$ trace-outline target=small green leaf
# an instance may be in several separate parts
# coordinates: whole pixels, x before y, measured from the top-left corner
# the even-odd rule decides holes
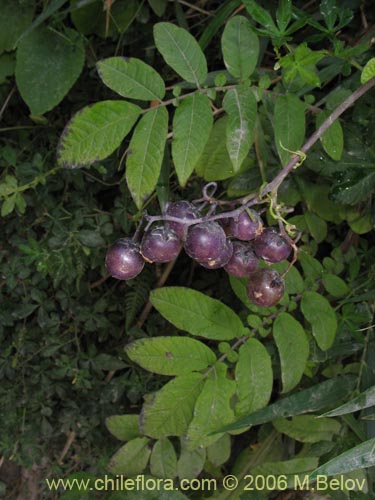
[[[175,450],[170,440],[166,438],[164,438],[157,441],[156,442],[153,447],[150,459],[150,471],[153,476],[160,478],[173,479],[177,474],[177,459]]]
[[[11,213],[12,213],[15,207],[17,197],[17,193],[14,193],[6,198],[3,203],[1,209],[1,217],[5,217]]]
[[[135,129],[129,145],[129,149],[126,164],[126,178],[129,189],[138,208],[141,209],[144,201],[154,190],[158,181],[163,159],[168,130],[168,113],[165,107],[158,107],[147,112],[140,120]]]
[[[335,339],[337,328],[337,320],[335,312],[326,298],[315,292],[306,291],[303,295],[301,302],[301,309],[304,316],[311,325],[313,334],[319,347],[324,351],[331,347]]]
[[[14,50],[16,42],[20,36],[27,28],[31,24],[35,7],[35,0],[0,0],[0,10],[1,14],[0,19],[0,54],[6,51],[10,51]]]
[[[162,287],[151,292],[150,299],[153,305],[164,317],[178,328],[184,330],[193,335],[216,340],[229,340],[243,334],[244,328],[240,318],[227,306],[221,302],[195,290],[183,287]]]
[[[88,230],[82,229],[77,235],[77,239],[84,245],[90,248],[101,247],[105,245],[105,241],[98,231],[96,230]]]
[[[186,431],[193,417],[194,406],[198,396],[203,388],[204,380],[201,374],[192,372],[185,375],[180,375],[163,386],[159,391],[148,397],[142,408],[140,419],[140,428],[142,433],[154,438],[162,438],[168,436],[182,436]]]
[[[178,27],[171,23],[165,22],[154,24],[154,36],[156,47],[163,57],[167,64],[179,74],[182,78],[191,83],[195,83],[199,88],[199,84],[203,84],[207,76],[207,64],[206,59],[198,43],[192,35],[184,29]]]
[[[85,107],[75,115],[66,126],[60,138],[58,149],[58,163],[64,167],[69,168],[78,168],[106,158],[118,148],[124,138],[130,131],[138,117],[140,110],[139,106],[123,101],[102,101],[90,106]]]
[[[165,11],[168,4],[168,0],[148,0],[148,2],[151,8],[155,13],[158,17],[162,17]]]
[[[164,375],[178,375],[205,368],[216,361],[216,356],[207,346],[198,340],[187,337],[167,337],[159,336],[159,337],[139,339],[129,344],[125,347],[125,351],[131,360],[137,363],[143,368],[152,372]]]
[[[366,64],[361,74],[361,83],[364,84],[368,81],[375,77],[375,58],[371,58]]]
[[[223,434],[220,439],[219,439],[209,446],[207,448],[207,458],[214,466],[219,466],[223,464],[229,460],[231,451],[231,439],[229,434]]]
[[[149,439],[143,437],[141,438],[136,438],[130,441],[120,448],[111,459],[107,469],[113,474],[121,474],[130,477],[134,476],[143,472],[148,462],[151,451],[148,446]]]
[[[353,413],[360,410],[374,406],[375,406],[375,386],[373,386],[368,389],[353,399],[346,403],[331,411],[324,413],[321,417],[332,417],[336,416],[345,415],[349,413]]]
[[[339,434],[342,425],[337,421],[327,418],[317,419],[315,415],[304,415],[300,416],[296,416],[289,420],[283,418],[274,420],[273,423],[278,432],[285,434],[295,440],[305,443],[316,443],[320,441],[331,441],[334,434]]]
[[[306,389],[301,390],[249,415],[240,419],[238,421],[223,428],[218,427],[218,431],[232,431],[253,425],[257,425],[272,421],[279,417],[285,418],[306,413],[318,411],[328,406],[332,406],[336,401],[340,401],[353,391],[356,381],[356,377],[349,375],[344,376],[335,377]]]
[[[320,140],[326,153],[330,156],[333,160],[338,161],[340,160],[343,152],[344,142],[343,132],[342,127],[338,119],[336,119],[325,132],[321,135]],[[330,113],[327,111],[323,111],[317,115],[316,120],[316,124],[317,128],[321,126]]]
[[[186,438],[181,440],[181,453],[178,462],[178,477],[181,479],[192,479],[197,477],[202,471],[205,463],[206,457],[206,447],[201,447],[194,450],[189,450],[187,447],[187,442]]]
[[[105,84],[120,95],[124,97],[142,100],[159,100],[163,98],[165,94],[165,87],[164,82],[159,73],[150,66],[139,59],[135,58],[113,57],[97,62],[97,66],[100,77]]]
[[[223,363],[215,365],[215,369],[210,372],[198,397],[194,409],[194,416],[187,431],[188,449],[193,450],[199,447],[210,445],[220,438],[220,434],[210,435],[209,434],[223,424],[228,423],[234,419],[234,414],[231,405],[231,399],[235,391],[235,385],[234,381],[228,379],[226,373],[228,367]]]
[[[262,7],[254,0],[244,0],[243,2],[248,12],[254,20],[265,28],[271,34],[278,34],[279,32],[268,10],[267,10]]]
[[[251,89],[247,88],[237,88],[227,91],[223,101],[223,106],[229,117],[226,130],[226,143],[228,152],[234,168],[234,173],[238,172],[254,141],[256,122],[257,105],[255,96]]]
[[[327,292],[333,296],[338,298],[342,297],[346,295],[350,292],[350,289],[343,279],[333,274],[327,273],[323,275],[323,284]]]
[[[261,342],[255,338],[251,338],[242,345],[239,351],[239,358],[236,365],[235,374],[237,389],[238,403],[236,404],[235,411],[238,416],[250,413],[267,405],[271,395],[273,383],[273,375],[270,355]]]
[[[212,111],[208,97],[196,91],[194,94],[186,98],[178,107],[175,112],[173,123],[172,157],[174,161],[176,170],[180,185],[184,186],[192,173],[196,164],[200,157],[209,138],[213,123]]]
[[[118,439],[124,441],[129,441],[140,436],[139,424],[138,422],[139,418],[138,415],[128,414],[130,415],[114,415],[107,418],[105,422],[106,426],[109,431],[113,435]]]
[[[304,215],[305,222],[308,230],[317,243],[321,243],[326,239],[327,233],[327,224],[324,220],[314,213],[310,212],[306,212]]]
[[[302,378],[306,365],[309,354],[309,343],[305,332],[300,323],[287,313],[280,313],[274,322],[273,329],[273,333],[280,357],[283,388],[283,393],[288,392],[296,386]]]
[[[291,19],[292,15],[292,1],[290,0],[280,0],[279,3],[278,7],[276,11],[276,19],[278,27],[281,32],[285,32],[286,29]]]
[[[310,482],[315,481],[318,475],[326,476],[330,476],[338,474],[343,474],[354,470],[371,467],[375,464],[375,437],[337,456],[328,462],[313,471],[310,476]]]
[[[81,36],[73,30],[65,30],[64,35],[40,26],[19,42],[17,53],[16,71],[15,71],[17,85],[22,97],[29,107],[32,115],[40,115],[54,108],[66,95],[81,73],[84,62],[84,48]]]
[[[233,16],[227,23],[224,30],[221,41],[222,51],[225,65],[229,72],[235,77],[245,81],[254,71],[258,60],[259,50],[259,42],[258,38],[253,31],[250,23],[244,16]]]
[[[274,118],[274,126],[276,147],[283,166],[287,164],[291,158],[292,154],[284,149],[285,147],[291,151],[297,151],[302,145],[305,134],[305,106],[295,94],[287,94],[283,96],[277,97],[275,105]]]
[[[214,123],[210,136],[202,153],[196,164],[195,169],[198,175],[209,181],[223,180],[233,176],[235,174],[232,163],[230,159],[226,145],[226,134],[228,119],[226,116],[219,119]]]
[[[323,266],[321,265],[319,261],[310,255],[304,252],[300,252],[298,258],[303,270],[305,277],[315,281],[316,280],[321,278],[324,272]]]

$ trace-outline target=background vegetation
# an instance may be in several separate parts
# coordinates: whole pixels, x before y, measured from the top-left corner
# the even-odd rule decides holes
[[[298,262],[287,276],[287,292],[279,306],[260,310],[246,300],[244,283],[220,271],[206,271],[182,253],[173,266],[147,266],[139,277],[127,283],[109,279],[103,263],[107,247],[121,236],[133,234],[143,208],[156,215],[167,200],[198,199],[205,181],[220,181],[219,196],[237,198],[258,190],[264,182],[271,181],[291,156],[282,146],[295,152],[337,106],[361,85],[362,70],[373,55],[374,9],[361,0],[291,2],[123,0],[0,0],[0,195],[1,207],[0,342],[0,449],[2,457],[0,493],[4,498],[55,498],[43,482],[46,477],[98,477],[107,471],[132,475],[142,472],[157,477],[221,477],[229,472],[242,477],[245,473],[306,474],[323,465],[322,473],[338,473],[365,480],[365,492],[324,492],[332,498],[364,498],[373,494],[374,438],[373,412],[375,375],[373,325],[375,152],[374,93],[372,89],[338,120],[309,152],[305,161],[280,187],[279,200],[295,208],[287,220],[303,231]],[[62,131],[77,111],[101,101],[119,101],[154,112],[155,99],[124,93],[96,64],[113,56],[135,57],[158,71],[166,87],[165,102],[171,118],[165,137],[156,137],[165,151],[137,191],[132,181],[140,177],[140,165],[126,153],[135,135],[111,129],[99,155],[82,146],[80,114]],[[198,84],[210,107],[199,134],[208,136],[194,162],[181,166],[179,152],[174,147],[172,116]],[[187,373],[185,362],[162,371],[156,364],[147,366],[124,345],[142,339],[160,338],[159,350],[174,350],[173,342],[192,341],[184,332],[200,337],[194,340],[210,350],[200,371]],[[168,57],[167,51],[153,34],[159,22],[174,24],[194,36],[209,62],[207,75],[201,58],[196,67],[203,69],[196,82]],[[184,377],[188,384],[203,385],[187,406],[204,412],[191,429],[177,426],[170,438],[171,420],[161,429],[152,412],[151,392],[170,401],[185,394],[186,387],[170,383]],[[225,114],[235,121],[238,113],[222,96],[235,85],[245,94],[250,87],[258,103],[250,137],[237,158],[225,146],[229,134]],[[248,57],[239,73],[232,67],[239,59],[238,43],[230,36],[244,29]],[[283,498],[278,490],[258,493],[217,493],[218,498]],[[201,321],[188,319],[202,310],[203,305],[216,309],[203,335]],[[367,391],[350,406],[319,420],[314,418]],[[241,428],[209,437],[209,433],[244,418]],[[149,419],[146,431],[139,429],[137,415],[142,411]],[[181,302],[190,304],[185,319],[174,311]],[[161,288],[151,294],[154,310],[148,303],[150,292],[163,282],[180,289]],[[98,498],[92,493],[70,493],[62,498]],[[217,355],[215,378],[203,373]],[[217,414],[208,412],[213,397],[218,406]],[[276,222],[269,212],[263,215],[270,225]],[[366,70],[368,78],[375,76],[371,63]],[[125,498],[125,494],[108,494],[109,499]],[[217,310],[227,319],[215,323]],[[175,491],[165,498],[186,498]],[[188,492],[186,497],[201,498],[201,493]],[[167,416],[175,410],[166,404]],[[237,342],[245,334],[250,341]]]

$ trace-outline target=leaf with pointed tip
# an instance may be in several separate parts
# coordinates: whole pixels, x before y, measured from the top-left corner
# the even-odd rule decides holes
[[[368,389],[353,399],[335,409],[325,413],[320,416],[322,417],[330,417],[344,415],[375,406],[375,386],[373,386]]]
[[[159,100],[163,98],[165,94],[165,84],[159,73],[150,66],[139,59],[135,58],[112,57],[97,62],[98,73],[103,82],[111,89],[124,97],[142,100]]]
[[[107,418],[105,422],[108,430],[119,440],[128,441],[140,436],[139,426],[138,419],[138,415],[134,414],[129,414],[125,415],[113,415]]]
[[[140,428],[143,434],[155,438],[162,438],[168,436],[182,436],[186,431],[193,417],[194,406],[197,398],[204,385],[203,374],[192,372],[187,374],[178,376],[163,386],[160,390],[148,397],[142,408],[140,416]]]
[[[131,360],[136,362],[143,368],[152,372],[164,375],[180,375],[197,370],[201,370],[205,368],[216,361],[216,357],[212,350],[200,341],[186,337],[168,337],[161,336],[157,337],[140,339],[132,342],[125,347],[125,351]]]
[[[274,322],[273,329],[273,333],[280,357],[283,387],[283,393],[288,392],[296,386],[302,378],[306,365],[309,354],[309,343],[305,332],[300,323],[287,313],[280,313]]]
[[[175,112],[173,123],[172,155],[180,185],[184,187],[202,153],[209,138],[213,123],[212,111],[208,97],[206,95],[196,92],[182,101]]]
[[[164,150],[168,132],[168,113],[165,107],[159,107],[146,112],[137,125],[134,132],[129,145],[129,151],[126,162],[126,178],[129,189],[138,208],[141,209],[144,201],[154,190],[158,181],[164,154]]]
[[[151,292],[150,300],[154,307],[169,321],[177,327],[190,333],[190,334],[216,340],[228,340],[242,335],[246,331],[239,317],[233,311],[233,310],[221,302],[195,290],[183,287],[162,287]]]
[[[338,161],[340,160],[343,152],[344,140],[342,127],[340,122],[337,118],[322,135],[320,138],[322,144],[325,151],[333,160]],[[317,128],[320,127],[325,120],[329,115],[329,111],[323,111],[317,115],[316,120],[316,124]]]
[[[154,25],[154,34],[155,44],[158,50],[161,54],[168,65],[173,69],[183,78],[187,81],[196,85],[203,84],[207,76],[207,64],[206,59],[198,43],[192,35],[184,29],[178,27],[171,23],[165,22],[161,22]]]
[[[177,459],[175,450],[171,442],[168,438],[164,438],[157,441],[156,442],[153,447],[150,459],[150,471],[153,476],[160,478],[173,479],[177,474]]]
[[[223,106],[229,117],[226,132],[226,144],[228,152],[236,174],[238,172],[254,141],[256,121],[257,104],[255,96],[251,89],[247,88],[241,88],[237,87],[228,91],[225,96],[223,102]]]
[[[250,23],[244,16],[235,16],[228,21],[226,25],[222,36],[221,43],[222,51],[225,65],[229,72],[235,77],[245,81],[254,71],[258,60],[259,52],[259,41],[257,36],[253,31]]]
[[[307,291],[302,295],[301,305],[301,309],[304,316],[311,325],[313,334],[318,345],[324,352],[331,347],[335,338],[337,330],[337,320],[335,312],[331,305],[326,298],[315,292]]]
[[[315,415],[302,415],[300,416],[295,416],[290,420],[283,418],[277,419],[272,423],[279,432],[285,434],[295,440],[305,443],[316,443],[320,441],[330,441],[333,439],[333,435],[339,433],[342,425],[337,421],[329,418],[317,419]]]
[[[120,145],[122,141],[130,131],[138,117],[140,112],[140,108],[133,104],[122,101],[101,101],[93,105],[87,106],[73,116],[66,126],[60,138],[58,149],[58,163],[65,168],[79,168],[105,158],[115,151]]]
[[[287,94],[282,96],[277,97],[275,105],[274,116],[274,126],[276,147],[283,166],[286,165],[291,158],[291,154],[287,149],[294,152],[300,148],[303,142],[305,134],[305,104],[294,94]]]
[[[120,448],[111,459],[108,468],[112,474],[122,474],[129,477],[134,476],[143,472],[148,462],[151,451],[148,447],[149,439],[144,437],[136,438],[130,441]]]

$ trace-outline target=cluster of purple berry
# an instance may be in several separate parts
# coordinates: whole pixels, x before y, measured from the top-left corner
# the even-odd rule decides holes
[[[249,277],[247,291],[249,299],[256,305],[270,307],[279,302],[284,292],[284,280],[275,269],[267,268],[258,269],[259,258],[268,263],[276,263],[288,258],[292,249],[290,243],[273,227],[265,228],[261,218],[255,210],[248,208],[242,211],[238,216],[198,222],[200,215],[198,208],[187,200],[169,204],[166,210],[163,223],[154,225],[145,231],[140,243],[129,238],[122,238],[109,248],[106,258],[106,266],[111,276],[123,280],[132,279],[141,272],[146,261],[152,263],[166,263],[176,258],[183,247],[187,254],[205,268],[212,269],[224,268],[229,274],[239,278]]]

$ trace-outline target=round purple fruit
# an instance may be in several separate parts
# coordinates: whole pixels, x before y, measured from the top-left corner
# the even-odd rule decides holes
[[[177,257],[181,249],[181,242],[174,230],[167,226],[157,226],[145,232],[142,239],[141,246],[141,252],[145,260],[151,263],[155,262],[158,263],[165,263],[171,261]]]
[[[256,211],[251,209],[247,209],[242,212],[239,216],[231,219],[230,222],[229,227],[231,235],[237,239],[247,241],[252,240],[261,234],[263,230],[263,223],[260,217]]]
[[[197,218],[199,214],[197,209],[192,203],[182,200],[169,204],[165,214],[171,216],[181,219],[193,220]],[[170,227],[174,230],[180,239],[184,241],[186,238],[189,227],[187,223],[170,221],[169,223]]]
[[[281,278],[278,272],[272,269],[260,269],[251,275],[247,288],[247,293],[248,297],[255,305],[263,307],[270,307],[276,305],[281,299],[285,290],[285,284],[283,278]]]
[[[219,256],[215,259],[210,259],[206,261],[198,261],[200,265],[208,269],[217,269],[223,267],[228,263],[232,256],[233,252],[233,246],[232,242],[228,239],[227,240],[226,245]]]
[[[221,258],[223,252],[225,252],[227,245],[227,238],[224,230],[216,221],[210,221],[191,226],[188,231],[184,247],[187,254],[192,258],[200,262],[214,261]]]
[[[292,248],[290,244],[281,236],[275,228],[266,228],[261,235],[256,238],[253,242],[254,249],[257,256],[268,262],[273,263],[279,262],[287,259],[291,252]]]
[[[121,280],[129,280],[135,277],[142,271],[145,262],[140,252],[138,243],[135,242],[129,238],[122,238],[115,242],[107,251],[105,263],[107,269],[111,276]]]
[[[248,277],[255,272],[258,266],[258,260],[254,252],[249,244],[239,241],[233,241],[233,252],[232,256],[229,261],[224,267],[227,272],[233,276],[240,278]]]

